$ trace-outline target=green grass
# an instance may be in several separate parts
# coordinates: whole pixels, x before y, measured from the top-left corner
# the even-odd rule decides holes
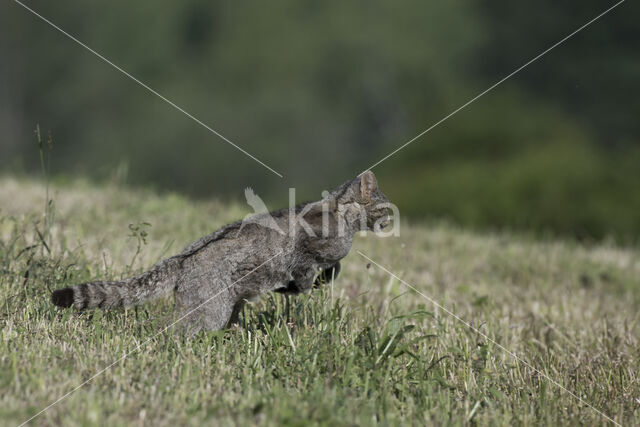
[[[34,181],[0,179],[0,421],[8,426],[19,424],[142,343],[136,351],[32,421],[38,425],[89,425],[278,424],[417,424],[546,425],[603,423],[601,416],[430,303],[358,255],[357,248],[568,389],[623,424],[640,424],[640,315],[640,250],[601,244],[587,247],[571,241],[539,241],[520,235],[475,233],[440,224],[425,226],[402,224],[401,238],[358,237],[350,255],[344,260],[342,276],[330,287],[293,299],[272,295],[245,309],[241,325],[228,331],[202,333],[189,340],[169,333],[156,335],[171,307],[170,299],[125,311],[80,313],[55,309],[49,302],[49,290],[96,278],[116,278],[143,269],[205,234],[248,213],[248,209],[212,202],[192,202],[178,196],[94,186],[79,182],[49,189],[55,203],[45,210],[45,186]],[[131,236],[129,225],[148,222],[146,244]]]

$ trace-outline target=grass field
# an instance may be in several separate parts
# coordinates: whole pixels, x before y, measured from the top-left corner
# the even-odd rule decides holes
[[[54,204],[47,207],[43,183],[5,178],[0,180],[0,423],[16,426],[114,362],[113,366],[30,422],[36,425],[105,425],[292,424],[444,424],[519,425],[599,424],[608,422],[587,403],[624,425],[640,424],[640,249],[603,244],[587,246],[568,241],[541,241],[524,235],[476,233],[445,225],[413,226],[402,222],[400,238],[358,237],[337,281],[321,290],[289,300],[273,294],[244,310],[241,325],[226,331],[202,333],[188,340],[169,333],[157,335],[171,307],[171,299],[124,311],[80,313],[56,309],[48,302],[51,289],[97,278],[118,278],[148,267],[162,257],[176,253],[193,240],[249,212],[248,208],[212,202],[193,202],[177,196],[74,183],[48,189]],[[476,333],[356,253],[358,249],[482,332]],[[532,366],[580,397],[582,402],[534,371]],[[517,354],[521,362],[504,352],[495,342]]]

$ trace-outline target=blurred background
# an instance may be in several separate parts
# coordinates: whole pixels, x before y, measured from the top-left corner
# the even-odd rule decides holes
[[[318,199],[321,193],[354,176],[612,5],[609,1],[556,2],[475,1],[324,2],[293,0],[271,2],[187,1],[128,2],[119,0],[86,2],[30,0],[27,4],[284,175],[279,178],[11,1],[3,2],[0,11],[0,173],[7,175],[37,175],[41,166],[34,131],[36,124],[52,136],[51,171],[59,183],[81,176],[93,180],[179,192],[195,198],[242,199],[244,186],[252,186],[273,209],[287,205],[287,187],[297,187],[299,199]],[[384,192],[413,221],[440,219],[479,229],[510,229],[596,240],[609,237],[624,243],[637,242],[640,226],[640,61],[639,3],[629,1],[374,169]]]

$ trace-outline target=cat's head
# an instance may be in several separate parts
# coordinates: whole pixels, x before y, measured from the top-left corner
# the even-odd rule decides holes
[[[366,227],[367,230],[377,231],[382,228],[388,225],[390,221],[389,210],[390,202],[379,188],[375,175],[370,171],[366,171],[354,179],[345,183],[331,193],[332,198],[337,202],[338,206],[342,206],[343,210],[352,218],[356,215],[361,224],[361,228]]]

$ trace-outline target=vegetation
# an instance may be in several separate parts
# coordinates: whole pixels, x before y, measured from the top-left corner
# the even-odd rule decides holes
[[[12,426],[25,420],[115,361],[115,365],[39,416],[33,423],[40,425],[132,424],[164,425],[212,423],[223,425],[254,423],[300,425],[305,422],[328,425],[432,423],[466,425],[536,425],[593,424],[605,422],[599,414],[500,349],[498,343],[622,425],[640,424],[640,330],[640,250],[603,243],[587,246],[571,241],[534,239],[504,232],[478,234],[435,222],[423,227],[402,222],[401,237],[392,239],[358,238],[353,251],[345,260],[341,277],[321,290],[290,300],[275,294],[244,310],[241,325],[226,331],[203,333],[190,340],[160,331],[171,304],[169,300],[126,311],[80,313],[55,309],[48,301],[51,289],[96,278],[117,278],[143,268],[181,248],[194,239],[246,213],[241,207],[212,201],[193,202],[176,195],[98,186],[76,181],[49,189],[53,202],[45,201],[45,186],[37,182],[4,178],[0,182],[0,423]],[[357,254],[358,249],[490,337],[488,341]]]

